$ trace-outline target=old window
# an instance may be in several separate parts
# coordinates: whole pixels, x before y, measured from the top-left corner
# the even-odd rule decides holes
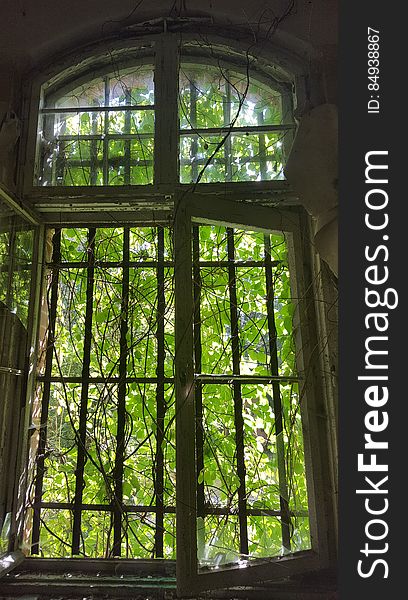
[[[110,73],[71,89],[48,95],[44,108],[40,109],[41,156],[38,183],[46,186],[115,185],[144,184],[153,182],[154,120],[154,92],[152,67],[139,66],[120,73]]]
[[[291,79],[258,68],[253,57],[207,45],[165,34],[156,39],[114,50],[63,69],[36,87],[40,108],[32,117],[26,143],[31,157],[25,178],[25,195],[43,218],[43,308],[36,321],[44,351],[34,367],[38,374],[32,387],[34,434],[30,442],[33,467],[28,475],[26,519],[20,522],[19,536],[29,544],[31,555],[53,557],[177,559],[179,593],[230,585],[282,577],[282,564],[288,575],[327,566],[330,554],[323,461],[326,432],[319,429],[316,417],[324,400],[316,376],[316,331],[307,218],[292,202],[283,171],[294,130]]]
[[[154,169],[155,137],[162,136],[161,127],[155,129],[155,114],[165,112],[165,104],[178,104],[178,126],[175,133],[179,138],[179,171],[177,177],[181,183],[236,181],[253,181],[283,179],[283,166],[292,138],[293,125],[291,87],[286,83],[274,81],[272,87],[256,79],[252,74],[248,64],[239,71],[226,67],[205,64],[201,57],[201,63],[181,62],[179,69],[179,85],[168,91],[160,76],[155,77],[154,65],[143,64],[109,72],[102,71],[101,76],[80,83],[75,80],[69,85],[46,85],[43,89],[43,104],[39,111],[37,153],[37,167],[34,184],[45,186],[113,186],[154,184],[158,182],[158,168]],[[163,145],[156,138],[156,156]],[[161,100],[161,105],[154,102],[157,95]]]
[[[255,181],[283,178],[285,147],[289,146],[290,132],[293,128],[290,98],[279,90],[273,90],[249,77],[247,73],[237,73],[227,69],[182,63],[180,69],[180,177],[182,182]]]
[[[175,418],[174,379],[174,259],[172,235],[168,227],[97,228],[59,229],[54,234],[49,286],[47,294],[50,330],[46,360],[39,378],[42,388],[42,423],[35,491],[32,551],[44,556],[135,557],[175,557]],[[196,481],[198,532],[198,557],[200,564],[213,566],[253,557],[273,556],[310,547],[310,539],[299,391],[292,320],[296,303],[292,298],[288,261],[289,251],[284,234],[268,234],[218,225],[197,224],[192,227],[193,246],[195,413],[196,441]]]

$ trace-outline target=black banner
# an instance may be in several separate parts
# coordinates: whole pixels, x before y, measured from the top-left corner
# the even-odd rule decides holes
[[[340,181],[340,361],[341,382],[340,405],[340,594],[341,600],[404,598],[406,516],[403,508],[406,491],[406,388],[404,374],[406,320],[404,316],[406,293],[405,277],[406,247],[406,194],[403,184],[406,170],[404,143],[406,131],[402,85],[405,59],[403,25],[395,4],[376,1],[357,3],[349,1],[340,5]]]

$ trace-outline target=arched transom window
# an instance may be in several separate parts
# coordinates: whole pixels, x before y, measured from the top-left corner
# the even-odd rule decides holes
[[[166,112],[168,106],[177,103],[178,180],[182,183],[203,183],[274,180],[283,178],[283,168],[290,143],[293,126],[290,88],[272,81],[269,85],[256,79],[248,70],[237,71],[233,66],[216,66],[180,60],[178,86],[172,86],[171,92],[179,98],[169,97],[167,90],[157,90],[158,86],[165,86],[165,79],[154,76],[154,66],[143,64],[104,73],[97,77],[92,77],[78,85],[64,86],[45,95],[43,106],[40,111],[38,160],[36,184],[47,186],[143,185],[156,183],[154,160],[158,132],[155,128],[155,114]]]

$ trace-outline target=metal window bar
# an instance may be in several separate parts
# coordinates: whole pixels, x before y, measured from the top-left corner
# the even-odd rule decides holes
[[[123,501],[123,483],[125,439],[126,398],[127,386],[126,382],[128,349],[127,344],[129,297],[129,271],[130,241],[130,228],[124,228],[123,249],[122,286],[120,336],[119,376],[118,393],[117,418],[116,451],[114,470],[114,506],[113,527],[114,539],[112,551],[113,556],[121,556]]]
[[[199,226],[194,225],[192,230],[193,248],[193,286],[194,308],[194,327],[193,331],[194,339],[194,364],[196,373],[200,373],[202,369],[201,323],[201,312],[200,308],[202,283],[201,278],[199,256],[200,252],[199,235]],[[196,378],[195,385],[196,426],[196,458],[197,480],[197,517],[205,517],[205,512],[204,508],[205,504],[204,481],[199,482],[199,477],[204,468],[204,441],[203,418],[202,381]]]
[[[243,407],[241,389],[241,385],[239,381],[233,381],[234,414],[236,449],[237,469],[237,473],[239,481],[238,496],[240,543],[240,550],[241,554],[248,555],[248,537],[246,495],[246,476],[244,452],[244,424],[242,411]],[[229,263],[228,270],[228,283],[230,302],[231,336],[233,371],[235,375],[240,375],[240,349],[236,281],[236,269],[234,264],[235,252],[234,230],[227,227],[227,250]]]
[[[164,250],[164,228],[157,229],[158,251],[158,260],[153,262],[144,261],[136,266],[155,266],[158,280],[157,334],[158,344],[158,360],[156,377],[127,377],[126,371],[128,356],[126,337],[128,322],[129,280],[129,228],[124,228],[123,262],[106,262],[106,266],[119,265],[123,268],[122,281],[122,304],[120,334],[120,354],[119,377],[90,377],[89,372],[89,345],[91,338],[93,297],[91,292],[93,287],[93,272],[96,265],[94,254],[94,245],[95,229],[90,230],[88,235],[89,261],[76,263],[88,271],[86,313],[85,320],[84,364],[82,377],[53,376],[50,365],[44,375],[37,378],[47,387],[53,382],[72,383],[82,383],[81,406],[79,432],[77,437],[78,453],[76,476],[76,491],[74,505],[74,519],[73,554],[80,553],[81,527],[81,512],[88,509],[113,512],[114,520],[114,541],[112,552],[115,556],[119,556],[121,551],[120,547],[123,536],[122,521],[124,512],[147,512],[156,513],[155,556],[163,556],[163,517],[165,513],[175,513],[175,508],[164,506],[163,491],[164,465],[163,449],[165,409],[164,386],[169,383],[174,383],[174,378],[164,376],[165,347],[164,338],[165,307]],[[155,482],[156,506],[124,506],[122,492],[123,478],[126,384],[131,382],[156,384],[157,426],[157,440],[155,464]],[[82,491],[84,487],[83,470],[86,428],[86,414],[87,394],[91,383],[107,383],[118,382],[118,415],[114,480],[114,497],[110,504],[93,506],[82,502]],[[42,508],[73,509],[73,504],[61,502],[41,502],[42,485],[40,485],[33,505],[37,512]],[[66,269],[70,262],[61,262],[60,245],[58,251],[54,250],[51,264],[54,269],[54,276],[58,277],[60,269]],[[50,319],[58,311],[58,297],[56,292],[51,299]],[[53,288],[58,290],[58,281]],[[48,418],[45,409],[43,415]],[[166,261],[172,266],[172,261]]]
[[[140,505],[122,504],[123,513],[151,513],[156,514],[160,509],[153,505]],[[238,511],[228,507],[214,507],[206,506],[204,515],[217,515],[221,516],[236,515]],[[253,516],[260,516],[281,517],[281,511],[272,509],[259,509],[247,507],[247,514]],[[72,504],[65,502],[41,502],[39,507],[44,508],[62,510],[72,510]],[[82,503],[82,510],[91,511],[112,512],[112,505]],[[309,513],[303,509],[296,511],[290,511],[290,516],[297,517],[307,517]],[[175,506],[164,506],[162,510],[164,514],[175,514],[176,510]]]
[[[280,499],[282,538],[282,544],[285,549],[290,551],[291,547],[291,523],[289,509],[285,454],[285,449],[283,437],[283,413],[279,381],[272,381],[273,399],[273,404],[272,408],[275,416],[275,429],[277,453]],[[275,321],[274,306],[274,298],[275,300],[271,252],[271,243],[269,234],[264,236],[265,254],[265,272],[267,295],[267,313],[269,341],[270,363],[270,370],[272,375],[276,377],[279,376],[279,368],[277,344],[277,333]]]
[[[72,550],[73,555],[80,554],[81,538],[82,502],[84,483],[84,470],[87,457],[86,453],[87,423],[89,380],[91,353],[93,312],[94,288],[94,273],[95,229],[89,229],[88,234],[88,256],[85,317],[82,376],[82,381],[80,403],[79,424],[78,433],[76,437],[77,445],[77,461],[75,473],[75,489],[73,519]]]
[[[57,308],[59,269],[55,267],[52,271],[50,290],[49,319],[47,347],[45,363],[45,376],[48,380],[44,382],[41,413],[41,423],[37,455],[37,472],[34,487],[34,508],[32,532],[32,543],[31,554],[39,554],[40,548],[39,544],[40,536],[41,514],[40,504],[42,495],[43,483],[45,471],[44,465],[45,461],[45,453],[47,437],[47,426],[51,384],[49,380],[52,372],[55,337],[55,331]],[[60,248],[61,240],[61,230],[56,230],[53,239],[53,254],[52,259],[54,263],[59,263],[61,258]]]
[[[36,380],[41,381],[59,382],[70,383],[81,383],[83,379],[81,377],[57,376],[46,377],[44,376],[38,376]],[[88,377],[89,382],[95,384],[102,383],[118,383],[123,380],[123,378],[112,376],[101,377],[93,376]],[[157,377],[125,377],[125,383],[135,383],[142,384],[157,383],[158,379]],[[174,378],[164,377],[163,379],[163,383],[174,383]]]
[[[44,468],[44,455],[51,382],[82,383],[80,424],[75,501],[74,505],[75,523],[80,523],[80,512],[84,510],[101,510],[114,512],[114,554],[119,555],[123,535],[122,524],[123,514],[129,512],[148,512],[156,514],[155,556],[163,556],[163,514],[174,512],[174,507],[164,505],[163,490],[164,458],[163,453],[165,405],[164,384],[174,382],[173,377],[164,377],[164,319],[165,307],[164,268],[174,266],[174,261],[164,261],[164,228],[157,230],[158,257],[156,261],[129,261],[129,228],[124,228],[123,261],[96,262],[93,251],[95,228],[88,231],[88,261],[61,262],[61,231],[55,233],[53,258],[49,265],[53,270],[51,288],[49,345],[47,350],[45,373],[37,379],[44,383],[43,406],[43,426],[41,430],[34,504],[33,553],[39,552],[40,510],[44,508],[74,508],[70,503],[41,502]],[[237,465],[240,484],[238,494],[238,509],[212,507],[205,505],[204,484],[197,484],[197,500],[198,516],[238,514],[240,528],[240,552],[248,554],[247,515],[281,516],[283,546],[290,550],[291,517],[305,515],[289,511],[283,433],[283,420],[280,390],[280,383],[300,381],[298,376],[279,376],[274,307],[273,267],[280,265],[280,261],[272,261],[269,235],[264,237],[265,259],[256,261],[235,261],[235,234],[233,229],[227,228],[227,244],[228,260],[212,261],[200,260],[199,225],[194,225],[193,230],[194,354],[195,364],[196,412],[197,478],[203,466],[202,384],[209,383],[233,386]],[[243,420],[241,386],[245,383],[271,384],[273,388],[273,410],[275,414],[280,498],[280,510],[254,509],[246,505]],[[117,448],[115,462],[115,496],[110,504],[96,505],[82,504],[83,470],[85,440],[83,426],[86,421],[86,395],[90,383],[103,383],[114,382],[119,384],[118,405]],[[157,430],[155,464],[155,506],[125,505],[122,498],[126,386],[132,382],[156,384]],[[89,343],[92,319],[92,305],[93,269],[98,265],[122,267],[122,310],[120,332],[121,343],[119,376],[89,377]],[[84,364],[82,377],[52,376],[53,344],[58,298],[58,270],[69,266],[80,266],[87,269],[87,298],[85,322]],[[200,317],[201,267],[222,265],[228,267],[233,368],[232,375],[201,374],[201,344]],[[236,286],[236,270],[239,266],[261,266],[265,273],[267,289],[267,313],[269,337],[270,375],[240,375],[239,325]],[[128,377],[126,370],[128,353],[126,340],[129,296],[129,270],[131,266],[156,268],[157,277],[157,327],[156,332],[158,348],[156,377]],[[80,525],[75,525],[75,545],[73,540],[73,553],[79,552]]]
[[[156,452],[154,474],[154,480],[156,507],[155,548],[155,557],[163,557],[164,513],[164,449],[163,451],[166,408],[165,399],[165,313],[166,308],[165,293],[164,252],[164,230],[162,226],[157,229],[157,244],[158,260],[156,272],[157,274],[157,318],[156,334],[157,344],[157,364],[156,373],[157,377],[156,396]]]
[[[129,261],[129,268],[140,267],[144,267],[157,268],[161,263],[165,267],[174,267],[174,261],[170,260],[163,260],[162,263],[153,259],[152,260],[138,261]],[[234,263],[236,267],[260,267],[264,268],[265,262],[262,260],[235,260]],[[200,267],[228,267],[230,262],[226,260],[198,260]],[[107,261],[95,260],[95,266],[102,268],[122,267],[122,261]],[[87,262],[81,261],[64,261],[64,268],[87,268]],[[48,268],[59,267],[59,264],[52,262],[47,263]],[[272,261],[271,266],[273,267],[281,265],[282,261]]]
[[[58,141],[73,141],[84,140],[82,141],[95,140],[101,141],[105,139],[109,140],[128,140],[146,138],[152,138],[154,133],[147,133],[140,132],[136,133],[124,133],[84,134],[61,134],[54,138]],[[121,112],[125,112],[123,109]]]

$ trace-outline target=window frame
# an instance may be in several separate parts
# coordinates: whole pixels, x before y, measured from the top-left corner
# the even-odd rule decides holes
[[[285,576],[326,568],[329,564],[329,548],[326,533],[326,512],[321,508],[325,503],[323,488],[324,476],[321,467],[320,449],[311,442],[319,438],[316,403],[316,383],[308,375],[312,359],[310,341],[313,337],[310,331],[315,326],[308,318],[307,285],[304,278],[305,262],[302,249],[301,222],[296,211],[239,205],[227,200],[206,200],[205,206],[195,194],[183,194],[177,198],[175,212],[175,334],[176,353],[175,362],[176,426],[176,463],[179,476],[176,481],[176,555],[177,587],[180,597],[206,590],[235,585],[251,585],[266,579],[282,578],[282,565],[286,565]],[[298,300],[294,317],[296,335],[295,346],[300,352],[297,359],[299,376],[303,378],[300,394],[303,398],[301,408],[303,428],[306,475],[308,494],[311,541],[312,546],[310,550],[272,559],[264,564],[251,565],[250,568],[222,570],[207,573],[199,572],[197,558],[196,485],[195,461],[196,451],[195,433],[194,364],[193,333],[194,311],[193,286],[191,273],[193,265],[191,248],[192,242],[191,228],[194,222],[217,224],[266,232],[283,231],[288,235],[292,293]]]
[[[154,162],[158,177],[153,185],[140,186],[54,187],[33,186],[39,102],[44,84],[64,69],[72,77],[76,73],[71,56],[66,61],[32,79],[25,98],[25,112],[29,115],[28,126],[24,129],[19,164],[19,190],[25,204],[36,212],[42,225],[40,239],[44,240],[44,225],[73,226],[95,223],[111,226],[118,221],[122,223],[147,223],[168,222],[174,215],[183,240],[188,239],[188,232],[183,230],[192,217],[223,220],[226,224],[265,228],[265,223],[271,220],[272,208],[278,206],[280,215],[284,214],[297,222],[294,232],[295,265],[296,281],[305,294],[299,319],[307,344],[302,344],[306,364],[311,366],[312,375],[308,380],[308,398],[314,398],[308,405],[306,441],[313,474],[308,476],[308,485],[312,486],[314,499],[309,513],[314,521],[312,536],[313,557],[283,557],[273,562],[288,565],[285,575],[329,567],[335,553],[333,541],[327,533],[334,523],[331,512],[330,483],[322,463],[327,452],[327,426],[318,415],[325,402],[325,391],[319,379],[319,358],[312,355],[320,325],[316,322],[315,299],[312,288],[314,275],[309,219],[298,214],[299,201],[286,180],[254,182],[215,183],[192,185],[178,183],[178,101],[170,103],[165,112],[160,110],[156,121]],[[155,94],[155,104],[160,105],[167,94],[177,100],[174,90],[178,85],[179,35],[167,33],[154,36],[119,41],[113,50],[121,57],[131,48],[136,56],[139,51],[148,61],[146,47],[155,45],[155,80],[163,79]],[[179,594],[188,594],[205,586],[220,587],[226,583],[221,573],[207,583],[204,576],[198,576],[194,568],[191,548],[186,553],[184,561],[177,560]],[[256,581],[265,577],[265,569],[255,572],[257,568],[234,570],[234,584]],[[80,76],[87,77],[88,67],[94,63],[95,45],[84,50]],[[238,51],[234,57],[225,54],[225,64],[239,70]],[[282,570],[268,563],[268,579],[282,576]],[[276,69],[284,85],[291,87],[294,83],[289,76],[285,79],[283,70]],[[39,309],[41,273],[37,273],[36,299]],[[179,386],[182,386],[185,367],[178,361]],[[109,61],[106,57],[99,62],[99,71],[109,70]],[[175,274],[180,283],[182,273],[191,258],[184,256],[186,264]],[[180,542],[183,546],[191,537],[191,531],[186,532]],[[264,59],[254,72],[262,74]],[[187,56],[193,62],[197,60],[195,51]],[[234,42],[223,39],[224,46],[234,46]],[[27,394],[32,397],[34,385],[32,381]],[[33,318],[34,328],[38,327],[39,317]],[[106,41],[99,48],[106,49]],[[177,250],[183,256],[183,247]],[[313,439],[313,457],[310,448]],[[265,69],[265,82],[269,75]],[[186,36],[187,41],[195,36]],[[167,156],[173,160],[163,160]],[[301,84],[298,93],[302,94]]]

